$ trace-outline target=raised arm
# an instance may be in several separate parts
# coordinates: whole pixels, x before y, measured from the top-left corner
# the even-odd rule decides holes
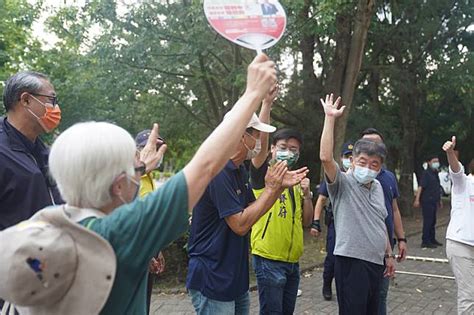
[[[333,100],[334,97],[332,93],[330,95],[326,95],[326,100],[320,99],[325,113],[325,117],[323,131],[321,136],[320,151],[320,158],[323,165],[324,171],[330,183],[334,182],[337,172],[338,165],[334,159],[333,155],[334,145],[334,131],[335,123],[336,119],[342,115],[345,108],[343,105],[339,110],[339,104],[341,103],[341,99],[339,96],[334,103]]]
[[[260,111],[259,118],[263,123],[270,124],[270,114],[273,103],[278,94],[278,87],[276,84],[270,91],[264,99],[262,103],[262,107]],[[252,159],[252,163],[255,168],[259,169],[267,159],[268,153],[269,134],[264,132],[260,132],[261,147],[261,151],[256,157]]]
[[[453,136],[451,141],[446,141],[442,147],[445,152],[446,152],[449,165],[451,169],[454,173],[458,173],[461,169],[461,167],[458,159],[454,151],[454,149],[456,145],[456,138],[457,137]]]
[[[226,118],[211,134],[200,147],[192,159],[186,166],[183,171],[186,178],[188,189],[188,206],[190,210],[194,207],[212,178],[222,169],[240,140],[251,117],[261,103],[263,99],[268,93],[271,87],[276,84],[276,74],[275,65],[265,54],[259,54],[248,67],[246,91],[234,106]]]
[[[313,219],[313,221],[319,221],[315,225],[311,227],[310,234],[316,237],[320,236],[321,230],[320,220],[321,214],[323,209],[326,204],[327,197],[321,194],[319,194],[314,210]]]

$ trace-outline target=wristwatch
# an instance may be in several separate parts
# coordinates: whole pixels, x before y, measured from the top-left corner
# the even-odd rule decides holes
[[[392,253],[392,254],[385,253],[384,258],[395,258],[395,254]]]
[[[312,225],[311,223],[311,228],[315,229],[319,232],[321,232],[320,220],[313,220]]]
[[[407,243],[407,239],[405,238],[398,238],[397,240],[400,244],[400,242],[404,242]]]
[[[313,193],[314,192],[310,191],[310,196],[308,197],[305,196],[304,199],[306,200],[313,199]]]

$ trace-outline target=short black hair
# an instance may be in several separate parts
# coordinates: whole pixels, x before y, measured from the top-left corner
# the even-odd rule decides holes
[[[380,136],[380,137],[384,142],[384,138],[381,132],[380,132],[376,129],[371,127],[364,130],[360,133],[360,138],[363,138],[363,136],[368,135],[375,135],[373,134]]]
[[[301,133],[293,129],[288,128],[284,128],[276,131],[272,136],[272,145],[276,145],[276,143],[280,140],[287,140],[291,138],[293,138],[297,140],[300,144],[301,147],[303,144],[303,137]]]
[[[359,139],[354,145],[353,152],[353,156],[356,157],[363,153],[367,154],[369,156],[379,156],[384,163],[387,154],[387,150],[385,144],[372,141],[365,139]]]
[[[426,156],[425,162],[429,162],[434,159],[437,158],[439,159],[438,155],[434,154],[430,154]]]
[[[39,92],[42,87],[43,83],[41,80],[49,81],[48,77],[42,73],[31,71],[22,71],[24,72],[19,72],[8,78],[5,84],[3,94],[3,102],[6,112],[12,109],[13,107],[20,99],[21,94],[25,92],[34,93]]]

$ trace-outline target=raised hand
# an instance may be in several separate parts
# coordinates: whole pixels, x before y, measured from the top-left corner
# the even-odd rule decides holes
[[[309,194],[310,194],[310,182],[309,178],[305,177],[307,178],[303,178],[301,182],[301,186],[303,193],[305,197]]]
[[[334,103],[334,96],[332,92],[330,95],[326,95],[326,99],[324,100],[321,98],[320,100],[324,110],[326,116],[334,117],[336,118],[342,116],[345,106],[342,106],[340,109],[339,106],[341,103],[341,97],[338,97]]]
[[[275,84],[270,90],[266,97],[264,98],[263,103],[262,105],[271,107],[273,103],[277,97],[279,92],[279,88],[278,84]]]
[[[305,179],[309,171],[307,167],[302,167],[302,168],[292,171],[288,171],[284,176],[282,184],[282,187],[287,188],[298,184],[304,179]]]
[[[265,178],[265,188],[277,191],[281,189],[282,188],[282,184],[284,180],[285,175],[288,171],[288,169],[286,161],[278,161],[276,164],[268,168]]]
[[[454,151],[456,144],[456,136],[452,136],[452,140],[451,141],[447,141],[443,144],[442,149],[446,152],[450,152]]]
[[[263,99],[276,84],[277,82],[277,73],[275,67],[275,63],[268,58],[265,54],[259,54],[252,62],[248,67],[247,76],[247,82],[246,93],[257,93],[257,96],[263,100]]]
[[[146,168],[146,172],[148,173],[155,169],[159,162],[163,156],[167,149],[167,145],[160,140],[158,140],[159,134],[159,126],[155,123],[153,127],[149,137],[147,143],[144,148],[140,152],[140,160],[145,164]]]

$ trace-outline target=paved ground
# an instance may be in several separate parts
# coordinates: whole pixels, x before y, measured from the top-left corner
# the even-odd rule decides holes
[[[456,286],[454,280],[434,278],[433,277],[398,274],[391,283],[388,301],[389,314],[456,314]],[[321,295],[322,279],[322,270],[317,268],[302,274],[300,288],[303,292],[302,296],[297,299],[295,314],[337,314],[337,301],[324,301]],[[152,314],[164,314],[168,315],[187,314],[195,314],[187,294],[177,294],[171,295],[155,294],[152,303]],[[453,276],[448,264],[416,261],[407,261],[401,264],[397,264],[397,270],[418,273]],[[420,234],[410,236],[409,242],[409,255],[419,257],[446,258],[445,246],[434,249],[420,249]],[[257,292],[251,292],[251,314],[258,314],[258,299]],[[446,226],[437,229],[437,235],[446,235]],[[446,242],[443,238],[439,237],[439,241]]]

